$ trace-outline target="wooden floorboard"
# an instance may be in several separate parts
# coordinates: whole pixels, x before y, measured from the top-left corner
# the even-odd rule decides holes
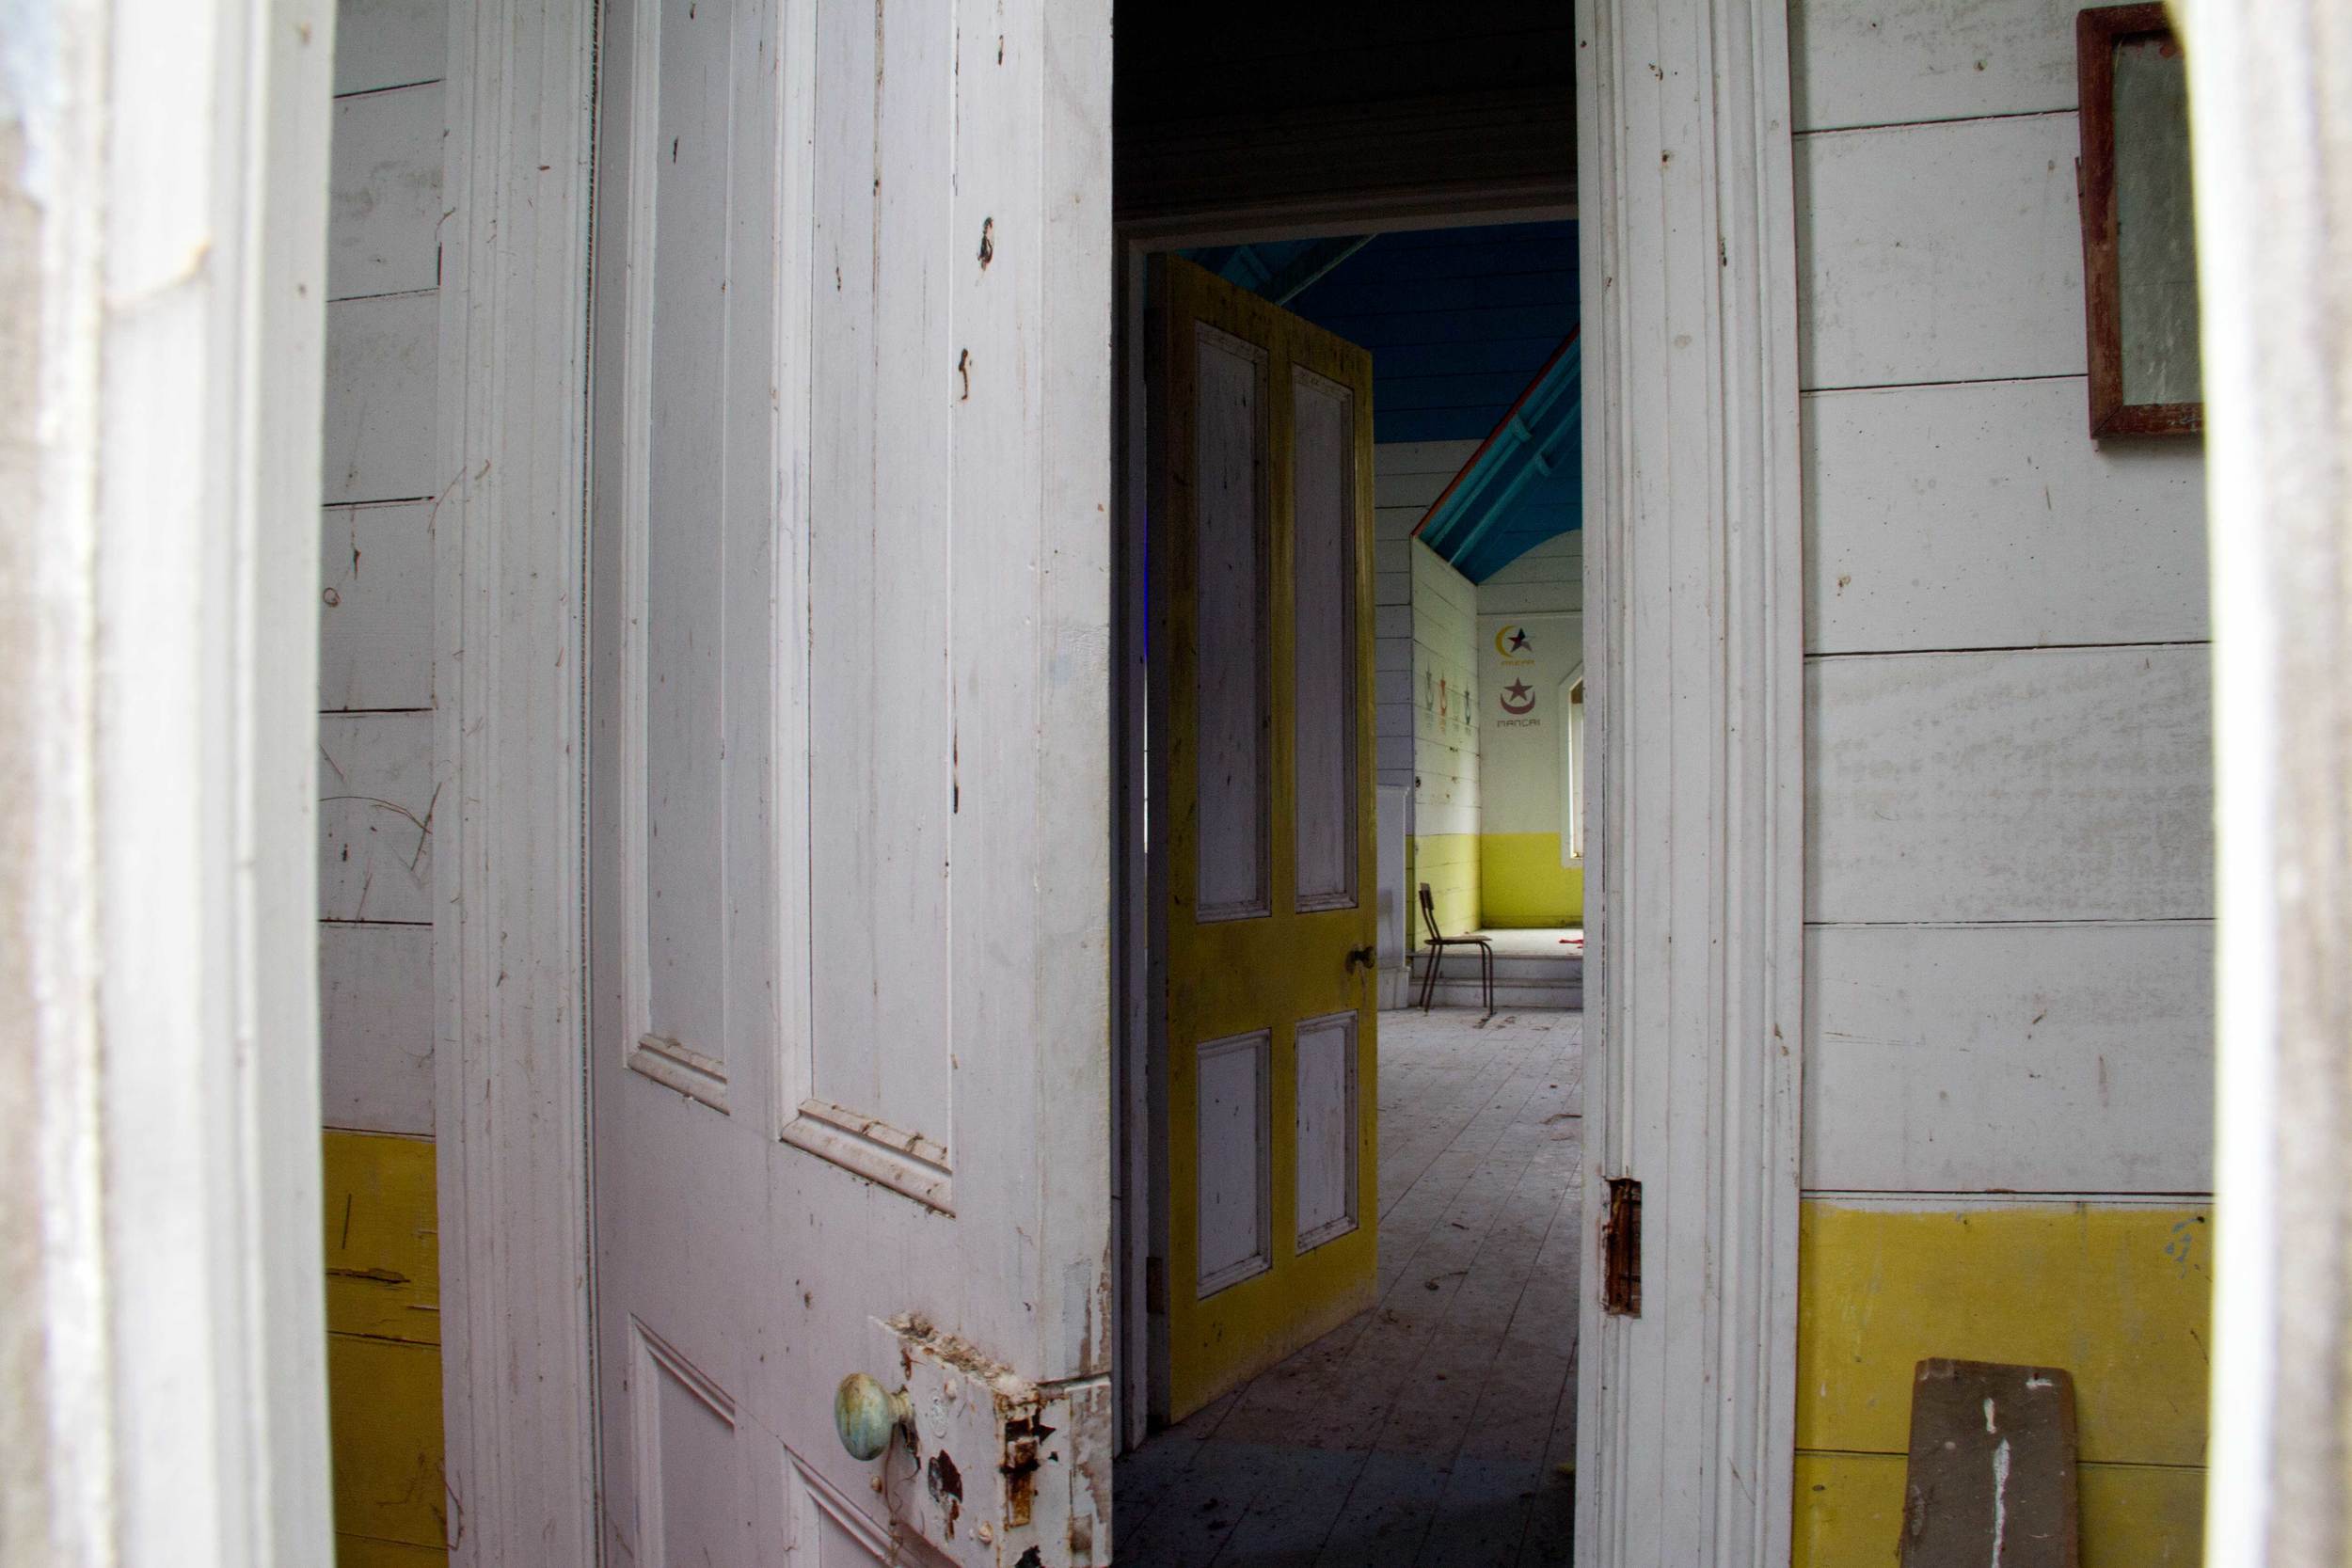
[[[1574,1013],[1386,1012],[1379,1017],[1379,1293],[1377,1305],[1120,1460],[1114,1481],[1119,1561],[1133,1568],[1497,1568],[1567,1563],[1572,1545],[1575,1361],[1581,1229],[1581,1017]]]

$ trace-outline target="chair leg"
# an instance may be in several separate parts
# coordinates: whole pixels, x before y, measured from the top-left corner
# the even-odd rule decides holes
[[[1442,949],[1433,944],[1425,948],[1426,959],[1422,988],[1421,1009],[1426,1014],[1430,1009],[1438,963]]]
[[[1494,992],[1494,956],[1492,946],[1483,946],[1481,950],[1482,961],[1482,978],[1486,1015],[1489,1020],[1495,1012]]]

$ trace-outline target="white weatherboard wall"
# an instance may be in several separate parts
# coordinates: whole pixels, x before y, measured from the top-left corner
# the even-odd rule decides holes
[[[2204,1341],[2211,1174],[2213,884],[2202,452],[2197,439],[2091,442],[2087,432],[2073,5],[2045,0],[1803,0],[1792,8],[1806,578],[1806,920],[1803,1179],[1806,1192],[1799,1370],[1796,1561],[1816,1566],[1885,1561],[1900,1528],[1902,1412],[1916,1355],[2068,1365],[2082,1415],[2085,1564],[2196,1561],[2203,1413]]]
[[[435,843],[454,813],[436,753],[436,519],[451,483],[437,472],[449,14],[444,0],[342,0],[335,52],[323,444],[318,760],[321,1071],[327,1273],[326,1350],[339,1560],[346,1564],[445,1561],[453,1497],[470,1496],[469,1477],[444,1485],[436,1121]]]
[[[1482,703],[1479,711],[1482,784],[1480,835],[1482,915],[1485,925],[1500,927],[1545,927],[1581,923],[1584,914],[1582,865],[1568,860],[1564,812],[1567,705],[1562,685],[1583,663],[1582,533],[1576,531],[1544,541],[1476,587]]]
[[[1478,718],[1482,786],[1480,825],[1483,834],[1558,833],[1562,822],[1560,794],[1563,754],[1559,686],[1583,662],[1581,614],[1521,612],[1480,615],[1476,633],[1482,699]]]
[[[1430,884],[1439,928],[1450,935],[1483,924],[1479,881],[1478,839],[1481,815],[1475,586],[1428,546],[1416,540],[1411,543],[1414,600],[1415,790],[1412,884]],[[1417,927],[1412,936],[1417,944],[1426,933]]]
[[[2201,1193],[2209,1184],[2209,1006],[2199,998],[2123,1053],[2106,1049],[2103,998],[2120,984],[2160,991],[2185,964],[2202,975],[2212,904],[2201,451],[2194,439],[2090,442],[2086,431],[2071,6],[2017,0],[1975,8],[1965,28],[1942,5],[1820,0],[1798,8],[1796,61],[1807,585],[1809,984],[1805,1181],[1814,1190]],[[2010,1081],[1990,1125],[1982,1117],[1981,1059],[1964,1031],[2005,1027],[2030,1034],[2042,1076]],[[1864,1026],[1861,1017],[1949,964],[1978,974],[1968,1020],[1915,1003],[1907,1029]],[[2049,986],[1990,958],[2019,922],[2041,924]],[[2103,1151],[2119,1140],[2153,1151],[2133,1180]],[[2123,1105],[2164,1110],[2122,1128]],[[1940,1091],[1971,1085],[1937,1112]]]
[[[1477,601],[1481,615],[1515,616],[1549,613],[1581,615],[1583,608],[1583,532],[1577,531],[1557,535],[1533,547],[1478,585]]]
[[[1474,441],[1385,443],[1375,448],[1376,614],[1375,686],[1378,783],[1410,788],[1413,783],[1418,685],[1414,671],[1414,529],[1479,444]]]
[[[442,487],[434,473],[446,13],[438,0],[346,0],[339,16],[330,216],[321,571],[320,875],[323,1104],[328,1127],[424,1135],[433,1132],[432,827],[436,809],[433,555],[435,498]]]
[[[1413,536],[1413,530],[1480,444],[1465,441],[1387,443],[1375,447],[1376,612],[1375,685],[1378,784],[1406,791],[1411,821],[1395,831],[1409,833],[1405,892],[1408,944],[1418,947],[1422,936],[1417,900],[1418,883],[1430,881],[1441,922],[1449,931],[1478,925],[1477,858],[1479,761],[1475,718],[1477,590],[1463,576]]]
[[[1416,704],[1415,770],[1418,779],[1417,834],[1422,837],[1477,833],[1480,820],[1480,753],[1477,723],[1476,589],[1467,578],[1423,544],[1411,543],[1415,596],[1413,608]]]

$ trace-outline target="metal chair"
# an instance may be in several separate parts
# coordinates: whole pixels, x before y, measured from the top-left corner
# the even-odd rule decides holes
[[[1491,942],[1486,938],[1475,936],[1448,937],[1440,933],[1436,918],[1431,884],[1423,882],[1419,885],[1419,902],[1426,931],[1426,942],[1429,949],[1422,985],[1421,1006],[1425,1014],[1431,1009],[1438,969],[1444,949],[1448,947],[1475,947],[1480,951],[1482,988],[1486,1015],[1490,1018],[1494,1011],[1494,956]]]

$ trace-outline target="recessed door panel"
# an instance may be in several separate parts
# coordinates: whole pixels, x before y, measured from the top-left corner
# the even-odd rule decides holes
[[[1199,1256],[1197,1293],[1206,1296],[1269,1268],[1271,1124],[1269,1117],[1271,1037],[1266,1030],[1205,1044],[1199,1051]]]
[[[1267,496],[1265,492],[1266,352],[1202,323],[1196,327],[1195,467],[1198,646],[1197,687],[1198,919],[1216,920],[1263,916],[1268,912],[1271,762]]]
[[[758,699],[756,674],[739,677],[726,662],[724,591],[730,573],[750,569],[765,509],[729,469],[730,446],[766,437],[766,416],[737,417],[725,367],[743,305],[756,311],[765,291],[731,289],[741,256],[727,245],[738,87],[731,66],[734,0],[662,6],[648,31],[658,65],[647,83],[644,139],[632,150],[646,174],[648,223],[637,286],[644,376],[635,386],[644,435],[644,483],[634,523],[638,703],[634,739],[643,780],[637,889],[643,942],[642,1022],[630,1056],[639,1069],[717,1109],[727,1109],[725,800],[722,764],[729,703]]]
[[[744,1499],[740,1495],[735,1400],[643,1324],[634,1324],[634,1365],[629,1389],[636,1440],[638,1537],[644,1547],[640,1560],[649,1568],[735,1568],[747,1563]]]
[[[1293,724],[1296,786],[1294,813],[1297,901],[1300,911],[1348,909],[1358,898],[1358,838],[1356,600],[1357,536],[1353,392],[1344,385],[1294,365],[1289,391],[1294,401],[1293,526],[1295,565],[1293,590],[1295,697]]]
[[[949,239],[954,205],[911,195],[947,190],[955,178],[956,13],[952,8],[824,6],[816,8],[817,45],[831,68],[814,82],[817,135],[812,159],[811,422],[807,605],[809,642],[807,811],[818,826],[808,849],[819,948],[808,975],[810,1022],[803,1099],[882,1124],[885,1143],[922,1141],[945,1170],[952,1113],[949,920],[954,879],[960,722],[951,672],[959,559],[974,547],[957,508],[951,425],[972,369],[953,338],[951,261],[971,261],[981,215],[961,252]]]
[[[1352,1012],[1301,1022],[1297,1027],[1295,1111],[1297,1250],[1304,1252],[1354,1229],[1358,1222],[1358,1186],[1360,1120],[1358,1084],[1357,1016]]]

